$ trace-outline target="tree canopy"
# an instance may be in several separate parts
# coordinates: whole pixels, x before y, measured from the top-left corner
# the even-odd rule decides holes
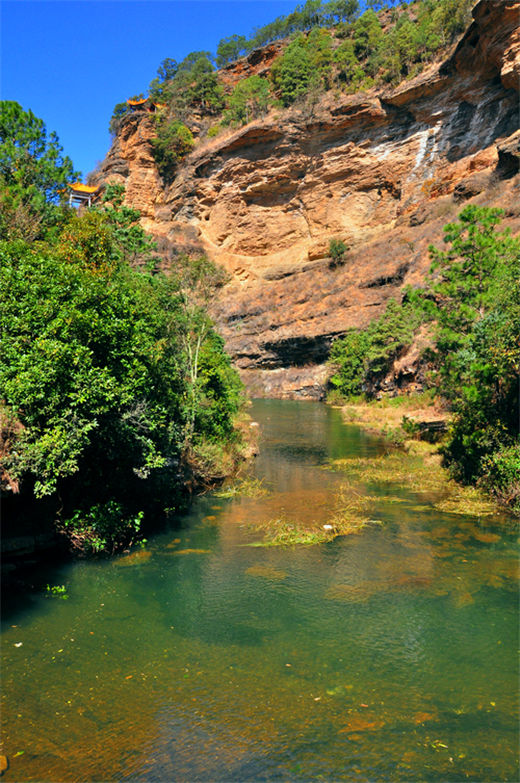
[[[54,132],[48,134],[44,123],[29,110],[25,111],[16,101],[0,101],[0,201],[1,205],[0,228],[0,237],[36,239],[58,220],[57,204],[63,201],[67,184],[79,178],[79,172],[75,171],[71,159],[64,155],[57,136]]]
[[[71,161],[63,156],[54,134],[47,140],[43,122],[9,101],[1,106],[0,194],[3,200],[19,197],[24,213],[14,205],[6,220],[4,209],[0,245],[0,406],[3,490],[54,499],[61,508],[61,524],[75,546],[85,550],[112,550],[129,542],[138,532],[144,511],[151,503],[163,508],[177,505],[187,486],[222,473],[217,459],[237,459],[240,440],[234,429],[234,419],[242,403],[242,386],[205,310],[211,290],[222,281],[220,272],[207,260],[178,257],[169,276],[159,272],[154,244],[139,224],[140,213],[125,204],[123,186],[109,183],[99,204],[82,212],[59,204],[62,189],[75,175]],[[30,232],[24,219],[29,209],[35,221]]]

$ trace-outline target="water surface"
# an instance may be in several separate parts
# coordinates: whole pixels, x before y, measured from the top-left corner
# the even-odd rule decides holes
[[[404,487],[372,486],[365,488],[376,498],[373,515],[384,523],[321,546],[289,548],[249,547],[262,537],[253,526],[278,515],[325,525],[334,511],[336,494],[347,476],[325,469],[330,460],[354,455],[375,457],[386,449],[381,440],[341,423],[339,412],[314,403],[256,401],[251,414],[261,425],[260,453],[253,470],[271,491],[266,497],[225,499],[209,495],[199,498],[181,524],[151,539],[146,548],[112,560],[68,565],[40,574],[40,589],[7,607],[3,619],[2,715],[5,749],[11,764],[5,781],[308,781],[518,781],[518,576],[517,541],[511,530],[470,517],[436,512],[428,500]],[[68,599],[46,597],[46,582],[65,586]]]

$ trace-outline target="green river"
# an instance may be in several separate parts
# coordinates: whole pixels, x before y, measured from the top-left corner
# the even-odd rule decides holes
[[[366,490],[375,497],[374,516],[384,524],[369,525],[359,533],[316,546],[254,547],[263,536],[253,526],[283,513],[289,518],[326,524],[345,473],[326,469],[330,460],[351,456],[376,457],[386,449],[382,440],[341,422],[340,412],[317,403],[262,400],[253,404],[252,416],[260,425],[260,452],[253,469],[270,493],[260,498],[200,496],[181,522],[151,538],[144,549],[104,561],[71,563],[39,570],[32,593],[4,596],[2,648],[2,711],[4,750],[11,764],[4,781],[132,781],[176,783],[203,781],[467,781],[486,783],[518,780],[518,539],[514,527],[436,511],[431,503],[405,486],[389,486],[372,484]],[[65,586],[67,600],[47,594],[46,584]]]

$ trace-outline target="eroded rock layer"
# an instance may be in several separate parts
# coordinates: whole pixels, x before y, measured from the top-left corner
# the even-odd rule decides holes
[[[228,348],[254,393],[275,396],[320,396],[326,375],[323,367],[332,341],[350,327],[366,325],[407,284],[419,284],[429,268],[428,244],[442,242],[442,226],[454,218],[465,201],[505,207],[507,224],[520,231],[519,165],[520,149],[518,88],[520,76],[520,0],[481,0],[472,11],[475,19],[448,59],[393,90],[376,90],[326,101],[312,114],[303,111],[279,112],[197,146],[167,187],[157,173],[149,145],[154,131],[153,118],[140,113],[128,118],[96,177],[98,181],[125,182],[128,201],[141,210],[143,226],[157,237],[161,248],[204,252],[227,269],[231,277],[212,309]],[[330,238],[340,238],[349,246],[344,265],[332,269],[328,251]],[[252,66],[242,63],[235,66],[248,74]],[[227,68],[227,80],[234,82],[232,69]]]

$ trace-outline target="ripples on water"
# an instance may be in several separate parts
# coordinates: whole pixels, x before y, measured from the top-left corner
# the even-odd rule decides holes
[[[377,516],[386,524],[321,546],[293,548],[253,548],[246,545],[259,538],[251,526],[276,514],[317,522],[327,521],[344,475],[321,469],[328,460],[351,455],[373,457],[385,451],[382,441],[341,423],[338,412],[313,403],[261,401],[252,410],[262,429],[261,452],[254,470],[272,491],[260,499],[200,497],[179,528],[157,535],[144,549],[108,562],[77,563],[41,574],[41,583],[66,584],[69,600],[47,599],[42,590],[4,612],[2,696],[5,748],[11,763],[5,781],[301,781],[310,780],[409,781],[514,781],[518,779],[517,553],[513,536],[498,530],[499,540],[488,543],[478,540],[475,519],[439,513],[405,487],[391,490],[402,502],[385,502],[389,488],[370,486],[370,495],[378,495]]]

